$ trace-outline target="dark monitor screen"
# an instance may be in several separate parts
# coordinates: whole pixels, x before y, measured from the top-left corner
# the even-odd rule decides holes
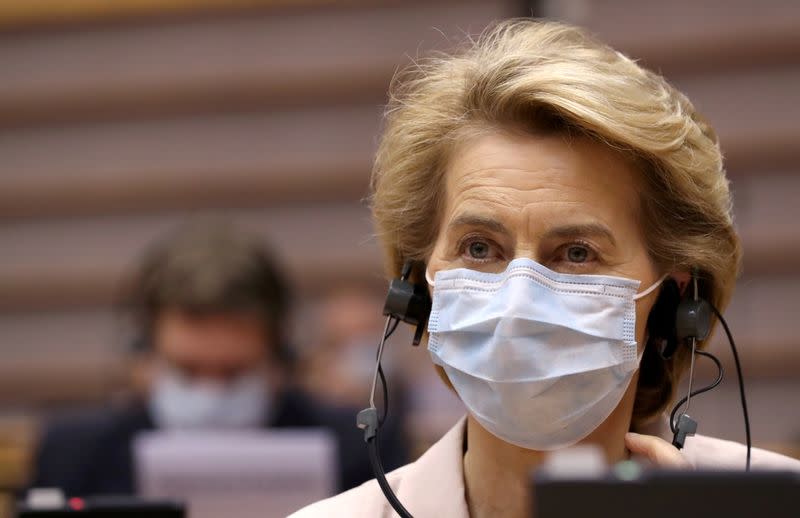
[[[159,501],[146,501],[133,497],[94,497],[83,499],[70,499],[61,507],[43,509],[30,507],[23,503],[18,506],[16,516],[20,518],[59,518],[67,516],[94,518],[131,518],[135,517],[150,518],[186,518],[185,505],[177,502]]]
[[[654,472],[641,474],[635,480],[624,481],[614,477],[586,480],[573,480],[536,476],[534,484],[534,518],[563,518],[581,516],[612,516],[616,518],[706,518],[716,517],[733,518],[800,518],[800,474],[780,472]]]

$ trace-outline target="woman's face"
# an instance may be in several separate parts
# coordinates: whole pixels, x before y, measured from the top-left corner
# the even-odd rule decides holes
[[[568,139],[560,135],[536,136],[497,131],[473,138],[456,147],[445,177],[446,194],[443,218],[427,269],[432,278],[438,270],[466,268],[490,272],[502,272],[511,260],[524,257],[534,260],[555,271],[573,274],[597,274],[624,277],[641,281],[640,292],[658,280],[659,276],[648,254],[640,220],[637,172],[622,157],[606,146],[582,137]],[[657,295],[657,291],[636,302],[636,337],[641,349],[644,342],[647,317]],[[636,384],[634,380],[610,419],[630,419]]]

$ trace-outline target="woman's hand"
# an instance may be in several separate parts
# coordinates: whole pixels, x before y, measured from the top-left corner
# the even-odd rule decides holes
[[[683,456],[678,449],[668,442],[659,437],[630,432],[625,434],[625,444],[631,453],[645,457],[656,466],[663,468],[678,469],[692,469],[691,465]]]

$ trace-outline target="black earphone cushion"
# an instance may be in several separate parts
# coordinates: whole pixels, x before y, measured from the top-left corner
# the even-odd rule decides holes
[[[654,305],[648,318],[647,328],[650,342],[658,344],[662,358],[667,359],[671,358],[680,343],[691,338],[703,340],[709,336],[712,319],[712,312],[708,302],[703,299],[695,300],[691,297],[682,297],[679,286],[674,279],[669,278],[664,281],[659,296]]]
[[[684,299],[679,305],[676,312],[676,333],[678,338],[682,340],[693,338],[697,340],[703,340],[708,337],[711,327],[712,315],[712,311],[707,301],[703,299]]]
[[[409,280],[413,271],[414,262],[406,262],[403,267],[401,277],[391,281],[384,306],[383,315],[408,323],[416,327],[412,344],[419,345],[431,311],[432,301],[426,285],[421,283],[414,283]]]

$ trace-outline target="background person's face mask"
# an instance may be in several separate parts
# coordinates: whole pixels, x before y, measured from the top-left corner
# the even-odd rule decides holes
[[[563,274],[552,271],[530,259],[515,259],[500,275],[465,269],[438,271],[433,285],[433,304],[429,322],[429,350],[434,362],[442,367],[470,413],[488,430],[503,440],[528,449],[550,450],[569,446],[586,437],[606,419],[620,402],[639,364],[635,334],[635,301],[653,291],[662,280],[637,295],[638,280],[607,276]]]
[[[263,424],[268,410],[269,400],[264,377],[256,373],[243,375],[227,383],[189,379],[174,368],[164,367],[157,375],[150,396],[150,410],[157,426],[168,429],[211,429],[254,428]]]

